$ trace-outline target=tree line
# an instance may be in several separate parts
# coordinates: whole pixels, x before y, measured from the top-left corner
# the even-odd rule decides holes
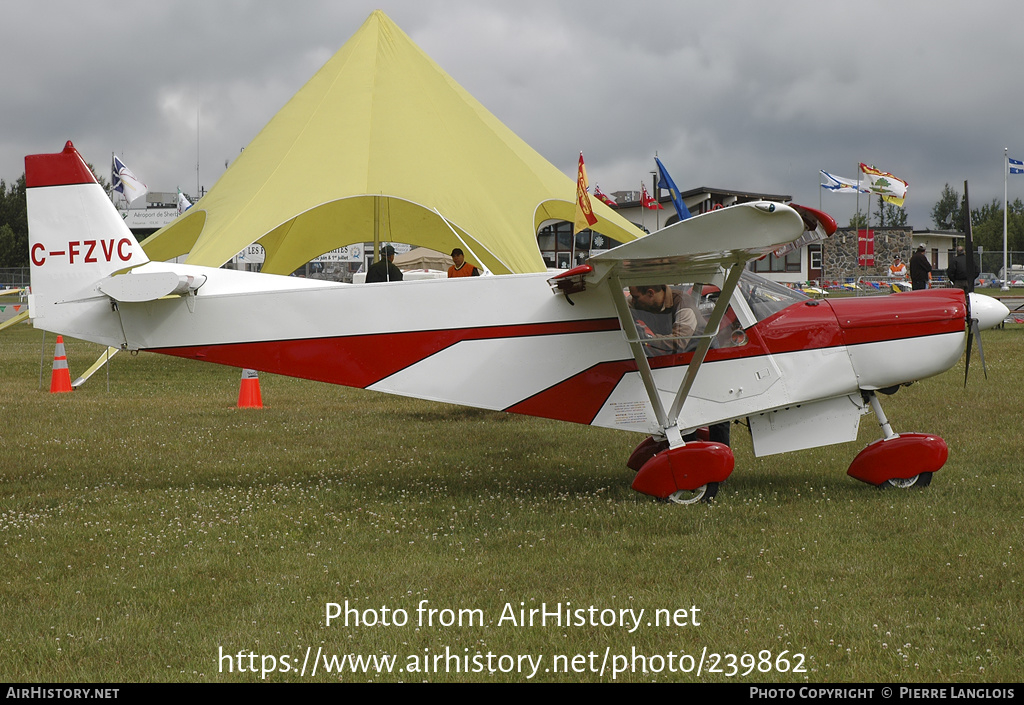
[[[27,210],[26,199],[26,180],[24,172],[18,180],[10,184],[0,178],[0,267],[29,267]],[[110,186],[106,179],[97,175],[92,163],[87,165],[105,192],[110,193]]]
[[[998,199],[993,198],[990,202],[970,210],[970,217],[972,237],[975,247],[982,246],[985,251],[1003,251],[1003,207]],[[940,198],[933,208],[931,213],[933,222],[938,229],[953,230],[963,233],[966,229],[964,218],[966,205],[961,194],[947,183],[944,187]],[[1018,198],[1009,204],[1007,214],[1007,248],[1012,251],[1024,251],[1024,203]]]
[[[17,181],[9,185],[0,178],[0,267],[28,267],[28,234],[25,178],[23,174]]]

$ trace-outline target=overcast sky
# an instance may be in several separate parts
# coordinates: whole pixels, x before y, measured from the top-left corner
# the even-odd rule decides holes
[[[820,170],[855,179],[857,162],[868,162],[909,182],[907,210],[912,227],[931,227],[930,212],[947,182],[961,192],[967,178],[973,207],[1003,196],[1003,149],[1024,160],[1024,109],[1018,35],[1024,23],[1024,4],[1017,0],[861,0],[855,3],[808,1],[633,2],[401,0],[175,1],[136,3],[70,0],[0,2],[0,177],[10,182],[24,173],[24,154],[59,151],[68,138],[104,174],[114,151],[153,190],[195,192],[197,152],[202,186],[209,188],[257,132],[377,8],[383,9],[425,52],[503,122],[563,171],[574,176],[578,151],[583,150],[591,182],[606,192],[649,186],[656,151],[681,189],[705,186],[791,195],[796,202],[818,207]],[[855,209],[855,197],[824,194],[820,203],[845,226]],[[1024,197],[1024,177],[1013,177],[1009,198]]]

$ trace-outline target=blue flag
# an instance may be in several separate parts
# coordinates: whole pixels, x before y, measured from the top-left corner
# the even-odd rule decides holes
[[[686,220],[692,216],[682,199],[679,190],[658,157],[654,157],[659,170],[660,180],[660,187],[669,190],[675,209],[680,220]]]
[[[1012,158],[1008,158],[1009,164],[1009,174],[1024,174],[1024,161],[1016,160]]]

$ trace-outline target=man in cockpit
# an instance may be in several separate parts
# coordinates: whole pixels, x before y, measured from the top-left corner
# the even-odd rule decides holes
[[[693,348],[691,338],[695,333],[703,332],[704,320],[697,311],[692,299],[684,287],[661,285],[629,286],[630,295],[627,300],[630,307],[634,309],[633,315],[640,337],[645,339],[644,344],[648,356],[680,353]],[[730,421],[709,425],[709,441],[730,445]],[[687,442],[698,439],[696,432],[683,437]]]
[[[641,313],[634,313],[634,319],[641,337],[653,339],[645,344],[649,355],[660,355],[684,352],[698,327],[698,315],[690,295],[681,287],[660,284],[633,286],[629,287],[630,296],[628,302],[632,309],[656,315],[648,317]]]

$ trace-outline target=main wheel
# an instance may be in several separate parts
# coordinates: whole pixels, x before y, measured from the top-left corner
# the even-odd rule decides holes
[[[902,479],[896,478],[887,480],[882,486],[884,488],[908,489],[914,487],[925,487],[929,485],[931,481],[933,472],[925,472],[906,479]]]
[[[666,499],[670,502],[683,505],[688,505],[700,502],[708,503],[714,498],[718,491],[719,487],[719,482],[711,482],[701,486],[694,490],[680,490],[673,493]]]

